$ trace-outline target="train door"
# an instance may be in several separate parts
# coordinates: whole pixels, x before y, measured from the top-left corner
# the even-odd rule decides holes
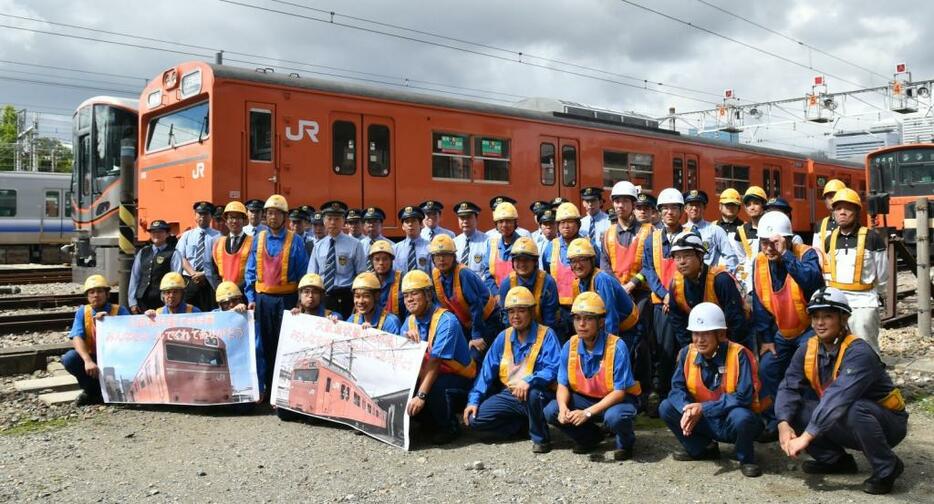
[[[362,134],[361,127],[363,120],[363,115],[340,112],[331,112],[327,127],[329,133],[322,137],[329,140],[331,152],[327,183],[328,197],[322,199],[331,199],[343,201],[352,208],[360,207],[363,199],[363,178],[361,168],[360,149]],[[383,209],[391,214],[393,209]]]
[[[557,137],[549,136],[539,136],[539,180],[542,186],[541,199],[546,200],[550,200],[557,197],[561,194],[560,190],[560,186],[557,181],[558,151],[559,142]]]
[[[278,153],[275,146],[279,145],[275,131],[276,117],[276,108],[274,104],[254,102],[247,102],[245,111],[247,128],[244,178],[245,193],[242,200],[257,199],[264,200],[272,194],[279,192]]]
[[[560,182],[559,195],[564,198],[571,201],[578,201],[580,197],[578,186],[580,153],[579,152],[579,143],[577,139],[560,138],[558,142],[560,147],[558,163],[561,167],[560,174]]]
[[[781,170],[779,166],[766,164],[763,168],[762,176],[763,184],[763,188],[768,196],[772,198],[778,197],[782,195],[782,189]]]
[[[362,178],[362,204],[381,207],[386,213],[386,218],[384,224],[387,228],[395,228],[399,225],[396,221],[396,188],[395,179],[397,168],[394,161],[395,150],[393,146],[395,133],[393,119],[386,117],[363,115],[363,124],[364,146],[366,150],[365,158],[363,162],[365,168]]]
[[[40,226],[40,243],[53,243],[61,241],[63,236],[63,224],[62,193],[61,189],[49,188],[44,188],[43,193]]]
[[[672,154],[672,187],[683,192],[699,188],[699,163],[697,154],[677,152]]]

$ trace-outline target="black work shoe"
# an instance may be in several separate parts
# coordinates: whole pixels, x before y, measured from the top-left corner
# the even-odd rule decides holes
[[[759,443],[765,444],[768,443],[775,443],[778,439],[778,434],[777,430],[763,430],[756,440]]]
[[[99,404],[103,402],[101,398],[93,396],[84,391],[81,391],[74,401],[75,406],[85,406]]]
[[[551,444],[549,441],[544,443],[533,443],[532,448],[532,452],[538,454],[543,454],[551,452]]]
[[[632,459],[633,453],[633,448],[626,448],[618,449],[614,450],[613,455],[613,459],[616,461],[623,461]]]
[[[711,443],[701,454],[695,457],[685,451],[681,450],[677,451],[672,454],[672,458],[677,461],[687,461],[710,460],[718,460],[721,456],[718,444],[716,443]]]
[[[806,461],[802,463],[802,472],[809,474],[854,474],[858,472],[858,467],[855,460],[851,454],[845,454],[840,456],[836,463],[831,464],[814,461]]]
[[[572,452],[576,454],[588,454],[594,451],[599,447],[599,443],[589,445],[585,445],[577,444],[572,448]]]
[[[449,444],[457,438],[458,434],[452,431],[442,431],[434,434],[431,440],[433,444],[438,445],[442,445]]]
[[[646,400],[646,404],[645,411],[647,415],[651,418],[659,418],[659,413],[660,397],[657,392],[653,392],[649,394]]]
[[[754,478],[762,475],[761,467],[757,464],[741,464],[741,473],[746,477]]]
[[[904,465],[900,458],[896,457],[896,464],[892,473],[888,476],[884,478],[879,478],[874,476],[865,480],[863,486],[863,491],[868,494],[878,495],[891,493],[895,480],[904,472]]]

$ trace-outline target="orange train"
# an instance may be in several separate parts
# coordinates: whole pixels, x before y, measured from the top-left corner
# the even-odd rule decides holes
[[[222,339],[200,329],[184,327],[174,327],[162,332],[140,367],[129,391],[130,402],[141,403],[202,404],[216,404],[232,402],[232,387],[225,343]]]
[[[433,197],[449,206],[464,198],[481,204],[502,193],[518,199],[522,226],[534,226],[532,213],[521,211],[533,201],[563,197],[578,203],[582,186],[610,186],[625,178],[655,194],[665,187],[705,190],[713,200],[706,213],[709,219],[717,218],[716,195],[727,187],[763,186],[772,195],[782,195],[794,208],[794,229],[805,233],[828,212],[819,198],[824,181],[838,177],[859,190],[865,191],[865,175],[861,165],[812,159],[796,153],[727,143],[659,129],[656,120],[594,109],[555,100],[528,100],[515,106],[502,106],[361,85],[260,72],[201,62],[186,62],[164,71],[145,87],[140,100],[138,183],[140,237],[152,219],[166,219],[177,233],[192,226],[191,204],[206,199],[216,203],[265,197],[276,192],[285,195],[293,206],[340,199],[352,206],[378,206],[387,210],[386,235],[402,235],[394,210]],[[481,226],[491,227],[491,212],[481,213]],[[447,214],[447,227],[455,227],[451,214]]]
[[[874,223],[877,227],[885,224],[898,234],[902,234],[912,255],[916,252],[916,207],[918,198],[926,196],[930,204],[934,204],[934,144],[930,143],[900,145],[883,148],[868,154],[866,158],[866,176],[869,181],[870,201],[882,197],[887,200],[887,204],[877,210],[885,214],[885,219],[877,217]],[[934,230],[934,217],[930,217],[929,226]],[[930,252],[934,257],[934,248]]]
[[[383,430],[387,429],[387,414],[363,389],[358,386],[350,373],[346,370],[321,358],[313,357],[297,359],[292,369],[288,391],[288,408],[313,415],[329,417],[352,423],[359,427],[365,426],[374,427]]]

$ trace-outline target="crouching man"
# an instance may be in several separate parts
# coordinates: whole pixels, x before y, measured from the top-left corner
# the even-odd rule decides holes
[[[748,477],[759,477],[762,473],[755,459],[754,442],[763,430],[763,422],[757,413],[759,389],[757,363],[752,351],[740,344],[728,340],[724,313],[718,305],[704,301],[690,310],[687,329],[692,335],[692,343],[681,350],[668,398],[661,403],[659,414],[686,451],[674,453],[673,458],[679,461],[717,459],[720,455],[717,442],[734,443],[742,474]]]
[[[519,286],[510,289],[503,300],[510,326],[497,335],[486,355],[479,375],[468,397],[468,404],[464,412],[464,424],[473,429],[493,432],[502,437],[515,436],[527,426],[533,445],[531,450],[535,453],[548,453],[551,447],[549,430],[544,418],[544,408],[554,397],[553,389],[557,375],[561,349],[553,329],[535,322],[536,299],[527,288]]]

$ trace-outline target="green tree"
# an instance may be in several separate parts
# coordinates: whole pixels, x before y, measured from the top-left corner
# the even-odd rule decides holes
[[[2,115],[0,115],[0,170],[14,170],[15,146],[17,130],[17,120],[15,108],[11,105],[5,105],[2,110]]]

